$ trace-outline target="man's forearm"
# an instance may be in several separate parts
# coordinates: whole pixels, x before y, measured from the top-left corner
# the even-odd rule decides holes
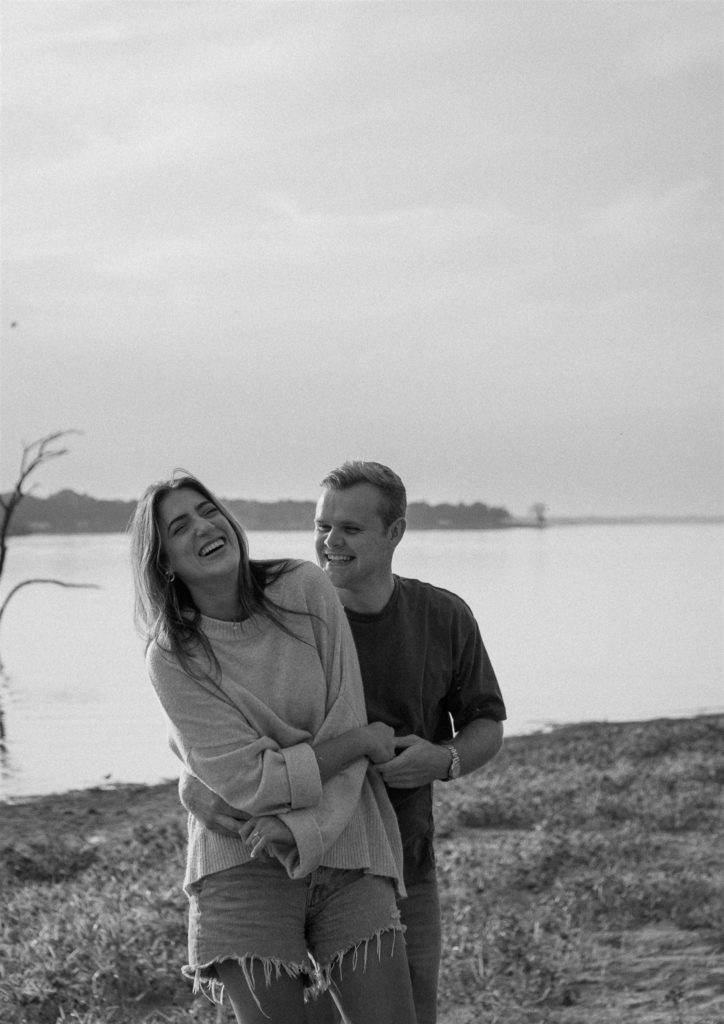
[[[434,743],[416,735],[412,735],[397,738],[398,755],[389,761],[376,767],[387,785],[393,788],[413,788],[448,778],[448,772],[451,765],[451,754],[444,743]],[[461,774],[467,774],[481,767],[496,755],[502,743],[502,725],[492,720],[480,719],[471,722],[461,729],[451,742],[457,751],[461,762]]]
[[[461,774],[465,775],[480,768],[494,758],[502,746],[503,736],[503,724],[490,719],[476,719],[469,723],[460,730],[451,742],[458,752],[461,763]]]

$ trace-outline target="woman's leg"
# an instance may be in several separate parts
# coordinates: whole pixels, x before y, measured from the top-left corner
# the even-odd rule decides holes
[[[263,964],[258,960],[252,960],[247,969],[253,978],[254,988],[252,993],[241,965],[237,961],[229,959],[216,963],[216,970],[233,1008],[238,1024],[304,1024],[304,990],[302,977],[292,977],[283,970],[277,976],[276,971],[272,971],[271,982],[267,985]]]
[[[339,1004],[350,1024],[416,1024],[416,1019],[412,991],[403,935],[399,931],[389,930],[381,933],[379,947],[376,938],[369,939],[365,953],[365,944],[347,953],[332,969],[331,978]]]
[[[191,892],[189,918],[189,964],[183,972],[205,991],[209,965],[213,964],[219,981],[224,985],[239,1024],[303,1024],[303,973],[310,969],[305,932],[307,885],[306,880],[291,880],[279,861],[262,858],[206,876]]]

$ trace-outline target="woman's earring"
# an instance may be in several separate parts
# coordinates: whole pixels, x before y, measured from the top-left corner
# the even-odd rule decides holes
[[[171,584],[175,579],[175,574],[173,570],[171,570],[165,573],[165,575],[168,583]]]

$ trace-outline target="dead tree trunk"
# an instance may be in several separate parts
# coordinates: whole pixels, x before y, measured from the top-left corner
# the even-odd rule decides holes
[[[40,467],[51,460],[66,454],[68,449],[64,447],[57,447],[57,442],[68,435],[78,431],[66,430],[52,433],[23,446],[20,468],[13,490],[8,495],[0,495],[0,507],[2,511],[2,520],[0,524],[0,579],[4,570],[7,551],[7,541],[12,518],[18,506],[28,492],[25,488],[26,483],[31,475]],[[0,621],[12,597],[24,586],[41,583],[58,585],[63,587],[82,588],[95,587],[95,584],[69,583],[52,578],[32,578],[20,582],[11,589],[0,604]]]

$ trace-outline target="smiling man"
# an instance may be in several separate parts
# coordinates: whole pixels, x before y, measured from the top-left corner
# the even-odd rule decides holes
[[[400,478],[390,468],[375,462],[348,462],[324,477],[315,516],[315,549],[318,562],[336,588],[351,627],[360,664],[369,722],[381,721],[395,729],[398,754],[390,761],[374,766],[383,777],[399,823],[404,853],[404,874],[407,896],[399,906],[406,929],[406,944],[418,1024],[435,1024],[437,1017],[437,991],[441,949],[440,907],[435,869],[432,782],[449,781],[480,768],[494,757],[502,744],[505,709],[498,683],[472,612],[462,598],[431,584],[392,573],[393,555],[406,530],[406,490]],[[181,800],[209,828],[238,832],[237,813],[190,776],[181,775]],[[308,1024],[331,1024],[339,1019],[331,1000],[324,997],[307,1005]]]
[[[330,482],[355,479],[364,472],[370,476],[386,479],[374,463],[347,465],[369,467],[364,470],[343,467],[325,478],[315,514],[315,549],[318,562],[333,582],[346,609],[362,612],[375,612],[384,607],[394,591],[394,581],[391,570],[392,556],[405,531],[405,503],[394,493],[387,493],[365,479],[345,487],[335,486]]]
[[[348,462],[324,477],[315,517],[315,548],[318,562],[336,587],[350,623],[361,668],[369,721],[382,721],[396,729],[399,753],[393,760],[379,766],[398,818],[405,854],[404,873],[408,896],[401,904],[418,1024],[435,1023],[441,945],[440,910],[435,870],[432,783],[437,780],[448,781],[478,769],[494,757],[502,743],[505,708],[496,677],[471,610],[461,598],[431,584],[393,574],[392,557],[406,530],[406,491],[399,476],[379,462]],[[322,1014],[309,1016],[321,1022]]]

